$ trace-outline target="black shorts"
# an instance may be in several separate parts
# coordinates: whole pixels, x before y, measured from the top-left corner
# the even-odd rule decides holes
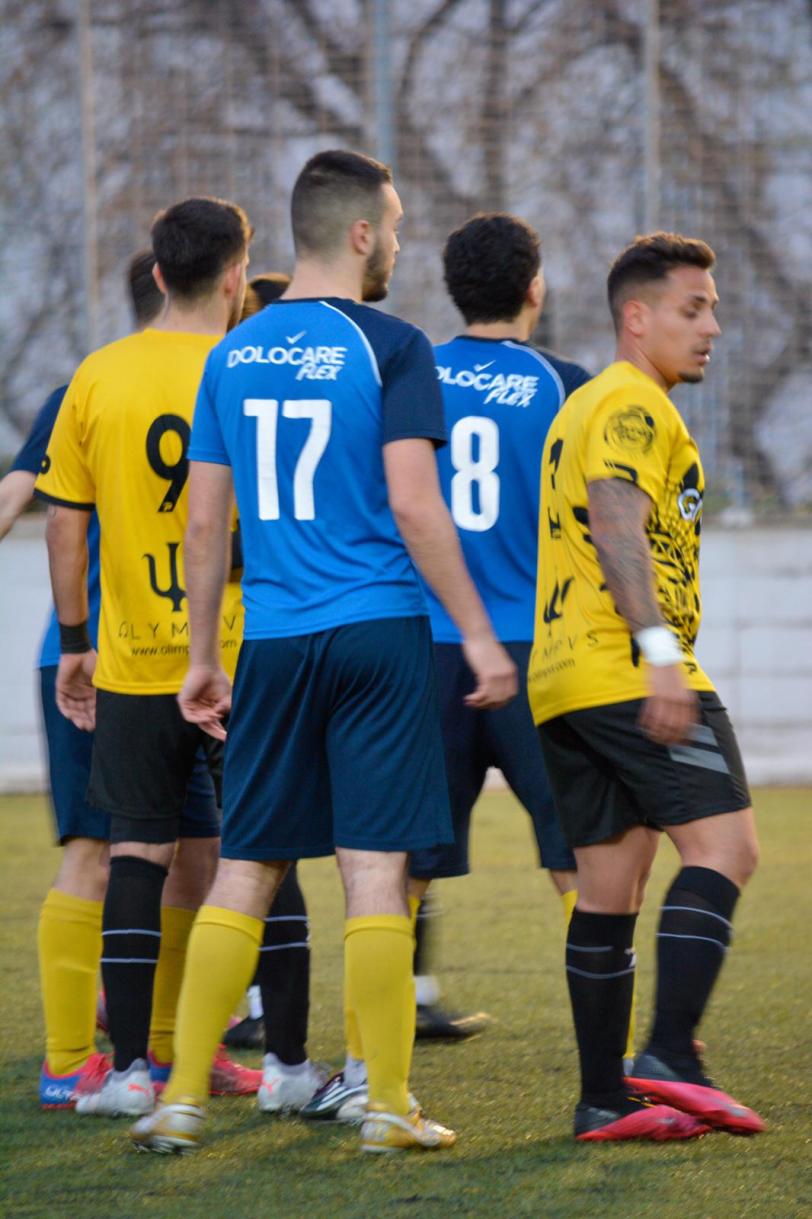
[[[434,649],[454,836],[453,844],[412,852],[409,873],[420,880],[465,875],[469,872],[469,841],[471,813],[484,785],[488,767],[499,767],[508,785],[530,815],[537,846],[540,866],[555,870],[575,870],[575,860],[563,837],[526,693],[526,678],[532,643],[512,642],[503,644],[519,669],[519,694],[502,709],[482,711],[465,706],[463,699],[476,686],[474,677],[458,644],[435,644]]]
[[[688,743],[668,747],[654,743],[643,734],[637,723],[643,702],[639,699],[564,714],[538,726],[547,769],[565,836],[573,848],[601,843],[637,825],[658,829],[748,807],[751,803],[742,761],[730,721],[715,692],[699,692],[700,718]]]
[[[199,779],[195,774],[196,755],[203,750],[214,787],[218,806],[221,802],[223,745],[183,719],[175,695],[130,695],[101,690],[97,692],[96,721],[88,794],[89,803],[111,814],[111,841],[171,842],[181,834],[183,808],[188,796],[194,796]],[[219,832],[214,824],[213,835]]]

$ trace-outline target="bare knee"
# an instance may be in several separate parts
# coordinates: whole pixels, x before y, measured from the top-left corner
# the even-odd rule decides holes
[[[219,838],[183,838],[179,840],[164,890],[163,905],[193,910],[198,908],[211,888],[216,874],[219,851]]]
[[[241,913],[256,918],[265,919],[276,892],[290,867],[290,861],[266,861],[220,859],[213,885],[206,899],[207,904]]]
[[[760,847],[754,835],[741,843],[736,862],[738,877],[736,881],[741,888],[747,883],[754,873],[758,865],[760,854]]]
[[[53,887],[61,892],[90,901],[104,901],[109,875],[109,844],[103,840],[77,837],[68,839],[64,845],[60,867]]]
[[[347,917],[361,917],[382,914],[408,915],[407,888],[407,856],[405,852],[386,852],[353,850],[337,847],[337,858],[345,891]]]

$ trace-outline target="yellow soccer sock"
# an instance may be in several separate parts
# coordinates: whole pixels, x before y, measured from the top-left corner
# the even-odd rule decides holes
[[[560,895],[564,909],[565,929],[568,929],[576,905],[578,893],[576,889],[572,889],[567,891]]]
[[[412,971],[413,935],[411,919],[401,915],[376,915],[347,919],[345,926],[345,962],[346,992],[352,996],[367,1068],[369,1102],[393,1113],[404,1115],[409,1112],[408,1082],[415,1028],[415,1001]]]
[[[161,911],[161,942],[158,963],[155,971],[149,1040],[149,1047],[154,1057],[161,1063],[171,1062],[174,1056],[173,1045],[177,1007],[184,970],[188,940],[197,912],[179,907],[162,906]]]
[[[41,907],[38,931],[38,944],[41,988],[46,1030],[46,1061],[52,1074],[69,1075],[79,1071],[95,1048],[96,989],[102,942],[102,902],[84,899],[51,888]]]
[[[348,991],[349,982],[345,971],[345,1002],[344,1019],[346,1048],[349,1055],[358,1060],[363,1060],[363,1049],[357,1020],[352,999]],[[408,901],[412,934],[414,939],[416,922],[422,898],[409,894]]]
[[[350,991],[350,982],[345,968],[344,989],[344,1028],[346,1048],[348,1054],[355,1059],[363,1060],[364,1056],[359,1027],[354,1004]]]
[[[626,1048],[624,1052],[624,1059],[633,1059],[635,1055],[635,1048],[637,1001],[637,978],[635,973]],[[577,902],[578,890],[569,890],[560,896],[564,907],[565,917],[565,927],[568,928]]]
[[[174,1066],[163,1096],[164,1103],[172,1103],[182,1098],[203,1105],[208,1098],[211,1066],[230,1014],[248,987],[254,974],[264,930],[263,920],[223,908],[203,905],[198,914],[189,939],[186,963],[177,1011]]]

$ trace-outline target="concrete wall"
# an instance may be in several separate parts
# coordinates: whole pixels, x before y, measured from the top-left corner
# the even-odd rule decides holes
[[[705,529],[702,565],[704,617],[697,653],[731,712],[752,783],[812,783],[812,528]],[[49,588],[42,516],[26,517],[0,545],[0,791],[40,790],[44,781],[34,663],[49,609]]]

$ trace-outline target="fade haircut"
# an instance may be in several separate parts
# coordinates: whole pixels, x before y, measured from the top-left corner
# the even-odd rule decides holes
[[[231,202],[211,197],[194,197],[176,204],[158,214],[152,224],[151,235],[155,257],[169,293],[192,301],[209,294],[222,271],[242,257],[250,241],[253,232],[244,209]]]
[[[340,248],[347,229],[359,219],[366,219],[374,226],[379,225],[383,211],[382,187],[392,183],[392,174],[388,166],[363,154],[344,150],[327,150],[313,156],[302,169],[293,188],[291,204],[291,217],[294,245],[297,256],[334,254]]]
[[[139,327],[145,327],[162,312],[165,302],[165,298],[155,281],[153,274],[155,255],[151,249],[146,249],[134,254],[128,265],[127,279],[134,319]]]
[[[534,229],[520,218],[507,213],[479,213],[449,235],[443,254],[445,283],[453,301],[467,324],[513,320],[521,312],[529,285],[538,273],[541,265],[540,239]]]
[[[277,272],[269,272],[258,275],[251,279],[247,287],[241,316],[241,320],[245,320],[259,312],[267,305],[278,299],[285,292],[291,281],[291,277],[285,273]]]
[[[620,253],[611,266],[607,283],[608,300],[616,332],[621,331],[623,306],[641,290],[663,281],[672,270],[682,266],[691,266],[710,271],[715,263],[715,253],[704,241],[665,231],[658,231],[648,235],[639,236]]]

